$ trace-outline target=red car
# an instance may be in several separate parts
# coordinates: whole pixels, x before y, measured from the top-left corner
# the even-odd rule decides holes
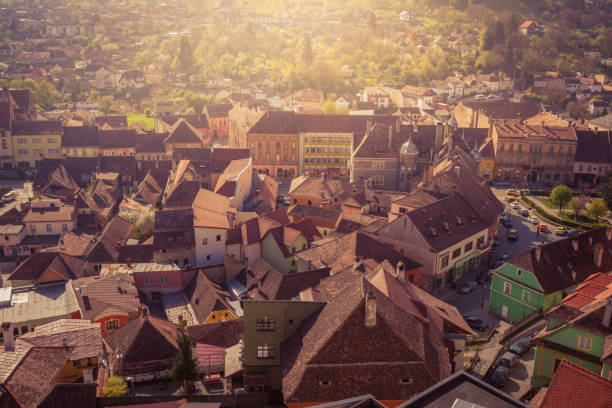
[[[540,232],[548,232],[548,226],[545,224],[540,224],[538,227]]]

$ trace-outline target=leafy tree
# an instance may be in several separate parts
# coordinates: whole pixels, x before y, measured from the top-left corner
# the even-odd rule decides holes
[[[566,109],[569,114],[575,119],[583,118],[584,117],[588,115],[588,112],[586,108],[581,104],[577,102],[572,101],[567,104]]]
[[[564,185],[558,185],[552,190],[551,195],[551,200],[559,204],[559,213],[561,213],[562,209],[572,198],[573,194],[571,189]]]
[[[575,218],[577,221],[579,213],[585,209],[586,207],[586,197],[582,195],[581,196],[577,196],[572,198],[569,203],[569,207],[573,210],[575,214]]]
[[[312,66],[313,60],[312,47],[311,36],[310,34],[306,34],[304,38],[304,42],[302,50],[302,62],[308,67]]]
[[[589,214],[594,217],[595,221],[596,221],[601,217],[605,216],[607,214],[608,208],[605,203],[604,200],[598,199],[597,200],[593,200],[591,204],[589,205],[588,210]]]
[[[99,101],[100,104],[98,109],[106,115],[107,115],[113,111],[114,98],[110,95],[106,95],[102,97],[101,97]]]
[[[197,360],[193,358],[192,349],[192,339],[187,333],[184,326],[182,325],[177,336],[177,343],[179,350],[173,359],[173,366],[171,370],[171,376],[175,381],[183,383],[183,390],[186,395],[188,388],[187,386],[188,381],[193,381],[197,379],[199,374],[197,366]]]
[[[331,100],[328,100],[323,103],[322,108],[327,114],[336,114],[337,112],[335,104],[335,102]]]
[[[116,376],[110,376],[103,390],[106,397],[120,397],[124,395],[128,392],[128,386],[126,382],[122,377]]]

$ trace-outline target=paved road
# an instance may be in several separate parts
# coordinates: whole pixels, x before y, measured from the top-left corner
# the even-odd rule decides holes
[[[0,214],[3,214],[11,209],[28,201],[33,195],[32,186],[32,182],[16,181],[0,181],[0,187],[5,187],[12,188],[16,193],[16,198],[15,200],[4,205],[0,202]]]

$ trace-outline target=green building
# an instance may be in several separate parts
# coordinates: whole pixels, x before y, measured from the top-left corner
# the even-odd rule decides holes
[[[564,239],[532,248],[513,258],[492,272],[492,280],[490,298],[490,312],[510,321],[516,322],[534,313],[546,311],[559,304],[564,296],[592,274],[598,272],[608,273],[612,268],[612,228],[608,227],[584,233],[577,237]]]
[[[561,361],[567,360],[584,368],[612,380],[612,276],[599,273],[592,276],[572,294],[565,298],[562,303],[547,313],[547,325],[536,337],[534,341],[537,346],[532,381],[532,386],[537,387],[548,384],[551,380]]]

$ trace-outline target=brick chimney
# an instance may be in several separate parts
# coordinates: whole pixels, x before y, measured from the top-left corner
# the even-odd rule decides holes
[[[396,271],[398,280],[402,282],[406,281],[405,280],[405,266],[403,262],[401,261],[399,261],[396,266]]]
[[[594,263],[598,269],[599,268],[603,265],[602,264],[604,252],[603,244],[599,243],[595,245],[594,250]]]
[[[602,321],[602,325],[607,328],[611,328],[610,327],[612,316],[612,296],[611,296],[607,298],[606,303],[603,320]]]
[[[4,322],[3,324],[2,322],[3,337],[4,345],[4,351],[7,352],[14,351],[15,349],[14,338],[14,333],[12,327],[12,323],[8,322]]]
[[[541,245],[540,247],[539,245],[535,247],[535,257],[537,262],[540,262],[541,260],[541,255],[542,257],[541,251],[542,253]]]
[[[370,291],[366,293],[365,306],[365,324],[366,328],[373,328],[376,324],[376,298],[374,292]]]

